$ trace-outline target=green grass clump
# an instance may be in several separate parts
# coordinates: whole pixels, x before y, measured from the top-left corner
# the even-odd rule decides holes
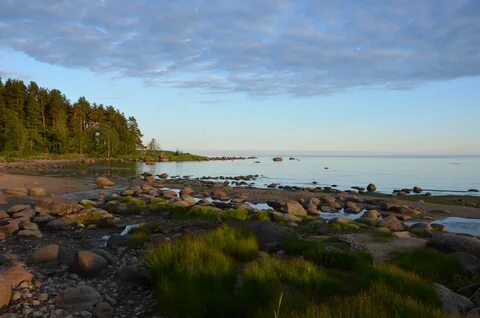
[[[235,220],[244,221],[248,219],[249,217],[249,211],[245,209],[227,209],[223,211],[223,218],[227,220]]]
[[[238,291],[239,305],[243,313],[248,317],[265,317],[272,316],[274,308],[277,306],[279,296],[283,294],[281,307],[280,311],[282,314],[303,308],[311,297],[321,295],[327,292],[331,293],[334,282],[328,277],[327,273],[311,262],[297,258],[285,260],[274,257],[265,256],[247,265],[241,280],[241,284]]]
[[[272,213],[258,210],[252,213],[252,219],[263,222],[272,220],[271,219],[271,214]]]
[[[406,252],[401,252],[397,253],[392,260],[392,263],[404,269],[414,272],[423,277],[430,280],[439,280],[445,283],[451,281],[455,275],[460,275],[463,271],[463,267],[460,261],[456,258],[442,253],[436,250],[427,248]]]
[[[176,218],[184,218],[188,210],[186,208],[176,205],[169,203],[160,202],[156,203],[153,203],[148,206],[148,210],[153,213],[170,212]]]
[[[314,304],[304,309],[291,314],[287,314],[286,317],[295,318],[366,318],[387,318],[391,317],[404,318],[416,317],[433,318],[444,318],[446,317],[439,308],[422,302],[417,299],[397,293],[394,289],[381,283],[375,283],[368,289],[349,297],[337,298],[322,304]]]
[[[131,235],[131,239],[129,241],[129,247],[133,249],[138,248],[142,246],[147,242],[151,240],[151,234],[160,233],[162,230],[162,224],[155,222],[144,224],[136,228],[132,229],[129,233]]]
[[[337,222],[330,224],[330,227],[335,230],[341,232],[354,232],[358,231],[362,228],[366,227],[366,225],[358,223],[352,221],[352,222],[347,223]]]
[[[79,218],[79,222],[80,221],[85,224],[95,224],[102,223],[103,221],[102,214],[96,211],[91,211],[86,213]]]
[[[223,226],[207,234],[199,236],[186,236],[172,243],[164,243],[146,254],[145,265],[152,276],[156,291],[158,303],[163,313],[169,316],[184,317],[220,317],[231,316],[235,310],[234,300],[232,296],[236,281],[236,277],[239,267],[235,260],[250,260],[258,253],[258,246],[252,233],[241,229],[233,229],[227,226]]]
[[[325,249],[324,242],[313,241],[309,241],[294,239],[295,240],[290,240],[285,243],[283,249],[289,254],[300,256],[317,264],[328,268],[344,270],[358,270],[363,268],[372,264],[372,257],[368,253],[360,252],[327,251]]]
[[[127,197],[122,198],[121,203],[127,204],[128,208],[128,213],[131,214],[136,214],[138,213],[146,207],[146,203],[142,199],[138,199],[130,196],[125,196]]]
[[[222,211],[217,208],[208,206],[195,206],[190,209],[186,215],[187,218],[198,219],[202,219],[211,221],[215,221],[218,219],[221,212]]]

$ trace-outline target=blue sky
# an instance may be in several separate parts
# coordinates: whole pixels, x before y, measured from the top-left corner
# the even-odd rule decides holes
[[[128,115],[133,115],[138,119],[146,140],[155,137],[163,148],[210,153],[319,152],[407,154],[480,154],[480,3],[476,1],[395,1],[386,6],[382,1],[221,1],[212,6],[212,1],[122,1],[122,5],[114,1],[19,1],[0,0],[0,76],[34,80],[43,86],[61,89],[72,101],[83,95],[93,102],[115,106]]]

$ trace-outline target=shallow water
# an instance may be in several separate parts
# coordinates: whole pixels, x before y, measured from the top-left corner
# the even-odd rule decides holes
[[[455,233],[461,233],[465,234],[476,235],[474,236],[480,235],[480,219],[471,219],[459,217],[447,217],[447,218],[426,222],[424,223],[433,223],[442,224],[447,227],[448,232]],[[404,222],[408,225],[411,225],[418,222],[412,221],[408,222]]]
[[[480,193],[465,192],[469,189],[480,189],[480,157],[406,157],[402,156],[394,157],[309,156],[302,156],[292,160],[285,156],[283,162],[273,162],[272,157],[261,157],[249,160],[194,162],[160,162],[153,165],[146,165],[138,162],[136,168],[137,173],[147,172],[158,174],[165,172],[171,176],[180,176],[201,177],[206,176],[217,177],[221,176],[230,177],[260,174],[260,178],[252,182],[255,187],[265,187],[269,184],[274,183],[293,186],[308,187],[338,185],[338,189],[345,190],[353,186],[361,186],[365,187],[370,183],[375,183],[379,192],[390,193],[395,189],[408,188],[419,186],[435,195],[442,194],[459,194],[480,195]],[[319,183],[314,186],[313,181]]]

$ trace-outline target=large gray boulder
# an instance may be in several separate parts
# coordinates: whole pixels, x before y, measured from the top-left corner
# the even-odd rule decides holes
[[[462,252],[470,254],[480,258],[480,240],[472,236],[448,233],[433,232],[431,238],[427,242],[427,246],[437,249],[443,252],[449,253],[458,252]]]
[[[452,291],[446,287],[440,284],[434,283],[434,288],[442,303],[442,310],[446,313],[448,317],[457,317],[461,315],[466,313],[475,306],[471,300],[464,296],[458,294]]]
[[[296,232],[292,229],[288,227],[272,222],[259,222],[251,225],[252,229],[256,235],[259,242],[264,248],[270,249],[274,249],[280,246],[288,240],[297,236]]]

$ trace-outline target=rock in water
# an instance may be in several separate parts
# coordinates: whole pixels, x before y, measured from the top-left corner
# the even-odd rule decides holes
[[[285,212],[289,214],[293,215],[300,218],[304,218],[307,217],[307,212],[299,202],[291,200],[292,201],[287,201],[285,205]]]
[[[274,156],[273,161],[278,162],[284,161],[283,160],[283,158],[281,157],[275,157]]]
[[[100,186],[104,187],[105,186],[112,186],[116,184],[107,178],[105,177],[98,177],[95,179],[95,183]]]
[[[371,183],[371,185],[370,183],[367,187],[367,191],[370,192],[376,192],[376,189],[377,191],[376,185]]]
[[[79,285],[75,287],[69,287],[64,290],[57,295],[55,301],[56,303],[56,307],[64,309],[82,309],[90,307],[95,305],[101,300],[101,296],[96,289],[90,286],[86,285]]]

